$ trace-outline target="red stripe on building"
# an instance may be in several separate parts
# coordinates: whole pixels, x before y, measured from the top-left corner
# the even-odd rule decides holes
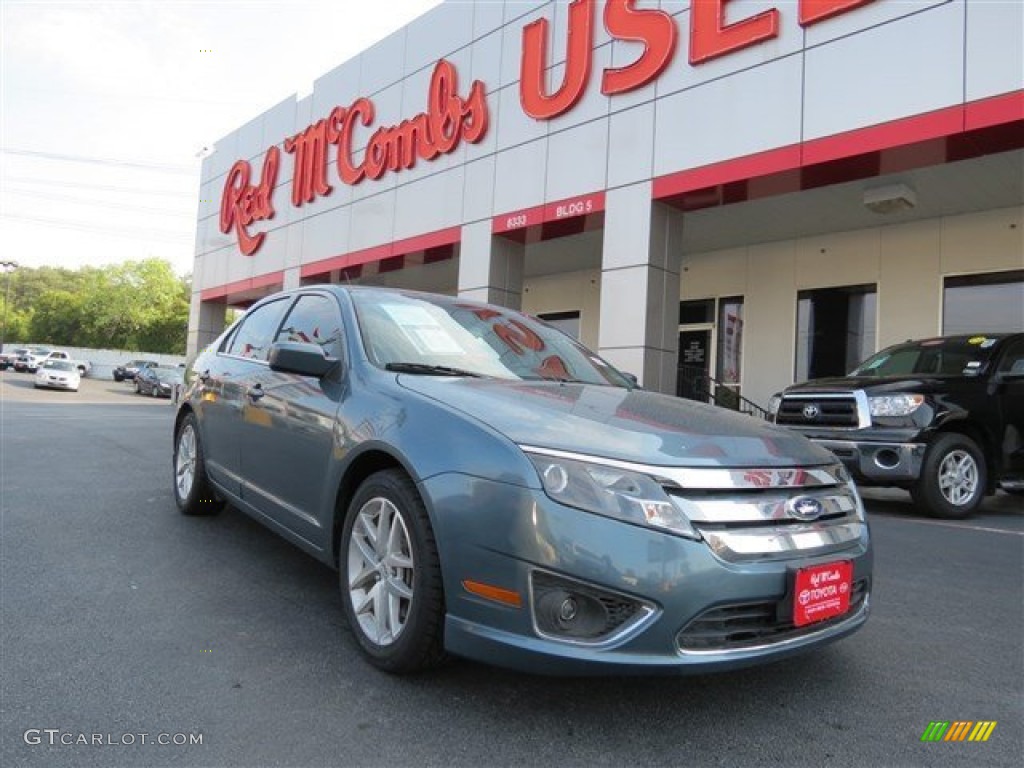
[[[421,235],[337,256],[302,265],[300,273],[303,278],[324,274],[336,270],[399,257],[419,251],[427,251],[459,242],[461,238],[461,227],[452,227]]]
[[[205,301],[223,298],[228,296],[271,286],[282,287],[284,271],[276,271],[270,273],[230,283],[223,286],[202,290],[201,299]]]

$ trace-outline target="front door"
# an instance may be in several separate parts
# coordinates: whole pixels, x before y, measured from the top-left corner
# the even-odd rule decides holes
[[[242,419],[241,462],[244,479],[243,498],[261,513],[294,535],[318,549],[328,545],[329,529],[320,518],[325,506],[332,501],[325,498],[325,484],[318,481],[328,472],[332,456],[335,418],[346,393],[343,365],[321,379],[263,369],[248,380]],[[301,294],[284,320],[274,340],[318,344],[333,359],[341,355],[342,326],[338,304],[333,295],[312,292]]]
[[[710,397],[710,373],[712,369],[714,349],[714,326],[710,324],[681,326],[678,334],[679,352],[677,387],[677,396],[704,402],[708,402]]]

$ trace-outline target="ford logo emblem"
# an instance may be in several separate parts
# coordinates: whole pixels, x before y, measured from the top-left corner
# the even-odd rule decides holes
[[[809,521],[814,520],[821,516],[825,511],[821,502],[816,499],[808,497],[797,497],[790,500],[787,504],[787,512],[790,517],[803,521]]]
[[[820,408],[815,404],[811,403],[804,406],[802,412],[804,417],[809,420],[816,420],[820,414]]]

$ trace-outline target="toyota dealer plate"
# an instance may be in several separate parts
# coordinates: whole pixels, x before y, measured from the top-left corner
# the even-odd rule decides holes
[[[848,612],[852,587],[853,567],[851,561],[840,561],[798,570],[795,577],[793,616],[794,625],[799,627],[833,618]]]

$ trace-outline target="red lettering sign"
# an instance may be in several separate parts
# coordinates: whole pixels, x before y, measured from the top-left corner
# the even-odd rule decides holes
[[[368,128],[375,120],[375,108],[371,99],[359,98],[348,107],[335,107],[327,117],[316,122],[284,141],[284,150],[294,157],[294,171],[291,185],[291,203],[297,207],[330,194],[333,189],[328,180],[329,152],[336,151],[335,168],[341,183],[355,185],[366,179],[377,180],[387,173],[412,168],[420,158],[429,161],[455,150],[461,141],[477,144],[485,136],[489,123],[485,85],[478,80],[473,83],[466,99],[459,96],[457,71],[449,61],[441,60],[436,64],[431,78],[427,102],[427,111],[393,126],[381,126],[371,136],[361,161],[354,159],[353,136],[357,124]],[[220,227],[225,234],[235,228],[241,252],[252,255],[262,244],[265,234],[250,235],[247,228],[254,221],[271,218],[274,212],[270,202],[276,180],[281,150],[272,146],[265,155],[262,180],[257,187],[250,184],[251,167],[247,161],[238,161],[228,174],[222,197]]]
[[[524,27],[520,79],[520,101],[525,112],[536,119],[549,119],[565,112],[573,107],[581,98],[590,75],[592,60],[594,12],[594,0],[573,0],[569,8],[568,40],[566,54],[565,74],[561,85],[555,93],[549,95],[545,86],[547,75],[547,56],[549,21],[543,17]]]
[[[602,78],[602,94],[609,95],[627,92],[643,86],[657,78],[670,63],[676,44],[676,24],[668,13],[658,10],[638,10],[634,8],[636,0],[608,0],[605,10],[604,19],[605,26],[610,35],[616,39],[642,42],[645,49],[638,59],[628,66],[616,69],[605,69]]]
[[[774,8],[748,18],[727,25],[724,21],[724,10],[727,0],[692,0],[690,19],[690,43],[689,60],[691,64],[697,64],[728,53],[733,52],[777,36],[779,24],[779,12]]]
[[[805,27],[860,6],[873,2],[873,0],[801,0],[799,6],[799,24]]]
[[[260,182],[256,185],[250,185],[251,169],[249,162],[242,160],[236,162],[227,175],[220,208],[219,227],[223,233],[229,233],[234,227],[241,252],[247,256],[255,253],[262,244],[266,233],[250,234],[248,228],[254,221],[273,219],[272,195],[276,182],[280,156],[280,150],[276,146],[270,148],[265,155]]]
[[[565,73],[558,89],[549,95],[546,88],[549,21],[542,17],[524,27],[520,79],[520,99],[523,110],[535,119],[550,119],[569,111],[582,97],[590,77],[594,31],[594,1],[590,0],[573,0],[569,7]],[[610,96],[639,88],[655,80],[670,64],[675,51],[677,32],[674,18],[660,9],[636,9],[636,0],[607,0],[603,18],[606,30],[613,39],[644,43],[644,51],[636,61],[624,67],[604,69],[601,83],[602,94]],[[728,24],[724,21],[727,0],[691,0],[689,63],[696,65],[779,36],[780,12],[774,8]],[[808,26],[869,3],[874,0],[800,0],[798,18],[801,26]]]

